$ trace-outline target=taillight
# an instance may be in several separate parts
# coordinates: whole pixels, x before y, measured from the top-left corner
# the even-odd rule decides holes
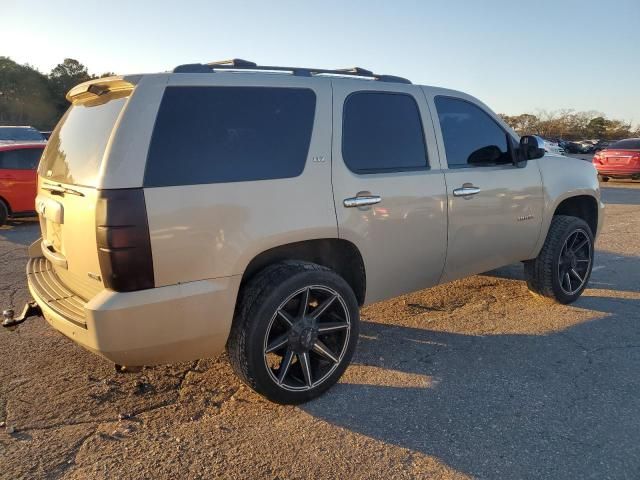
[[[148,222],[143,189],[119,189],[117,190],[101,190],[98,199],[96,214],[96,233],[100,268],[105,286],[114,290],[123,292],[154,288],[154,275]]]

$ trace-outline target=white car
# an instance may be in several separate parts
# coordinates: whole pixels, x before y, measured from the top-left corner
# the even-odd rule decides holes
[[[554,154],[563,155],[565,154],[565,150],[556,143],[545,139],[544,142],[544,148],[546,152]]]

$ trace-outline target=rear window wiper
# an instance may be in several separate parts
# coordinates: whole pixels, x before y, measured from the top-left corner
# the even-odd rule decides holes
[[[80,191],[58,184],[45,183],[41,188],[50,192],[55,195],[63,195],[66,193],[84,197],[84,193]]]

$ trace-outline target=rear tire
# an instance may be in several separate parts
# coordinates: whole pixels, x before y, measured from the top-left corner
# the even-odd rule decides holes
[[[587,223],[580,218],[562,215],[555,215],[552,220],[545,242],[537,258],[524,262],[525,276],[529,290],[536,294],[550,298],[564,305],[576,301],[587,286],[593,266],[594,250],[593,246],[594,242],[593,235]]]
[[[610,179],[609,177],[601,175],[598,175],[598,177],[601,182],[605,182],[605,183],[609,181]]]
[[[354,293],[345,280],[332,270],[316,264],[303,262],[284,262],[267,267],[242,288],[227,346],[231,366],[243,382],[270,400],[282,404],[296,404],[308,401],[322,394],[338,380],[350,362],[357,343],[359,324],[359,307]]]
[[[8,214],[8,209],[6,205],[3,201],[0,200],[0,226],[2,226],[7,222]]]

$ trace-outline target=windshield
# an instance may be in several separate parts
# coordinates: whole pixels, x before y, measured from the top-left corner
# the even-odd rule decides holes
[[[32,128],[12,127],[0,127],[0,140],[9,141],[44,141],[45,139],[43,135],[38,131]]]
[[[621,140],[609,145],[608,149],[614,149],[631,150],[640,149],[640,139],[628,139],[624,140]]]
[[[99,172],[105,150],[115,124],[126,102],[128,97],[121,93],[117,95],[102,95],[96,100],[72,105],[61,120],[50,138],[38,171],[39,175],[58,182],[93,187],[97,186]]]

